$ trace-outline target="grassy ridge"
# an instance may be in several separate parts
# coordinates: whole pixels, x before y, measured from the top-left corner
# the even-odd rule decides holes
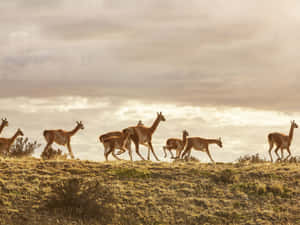
[[[252,164],[220,164],[214,165],[195,162],[181,163],[124,162],[102,163],[83,161],[44,161],[37,159],[28,159],[24,160],[0,160],[0,224],[110,224],[241,224],[300,224],[300,164],[292,163],[286,164],[282,163],[272,164],[268,163]]]

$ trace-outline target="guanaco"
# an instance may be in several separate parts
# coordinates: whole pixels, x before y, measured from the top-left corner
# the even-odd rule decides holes
[[[105,152],[104,150],[104,154],[106,161],[108,161],[108,157],[111,152],[113,156],[113,157],[118,160],[120,160],[120,159],[115,153],[115,149],[119,149],[124,152],[117,154],[119,155],[126,151],[127,148],[131,162],[133,160],[132,158],[132,154],[130,142],[129,138],[130,134],[131,131],[126,129],[122,131],[120,136],[110,136],[104,139],[102,139],[102,142],[104,146]]]
[[[18,136],[22,136],[24,135],[22,131],[20,130],[22,129],[18,129],[14,135],[10,138],[0,138],[0,153],[6,155],[4,154],[8,154],[11,146],[14,142]]]
[[[198,151],[206,152],[212,162],[213,164],[214,162],[214,161],[211,156],[209,149],[209,145],[212,144],[217,144],[221,149],[223,146],[221,138],[217,139],[208,139],[197,137],[191,137],[187,139],[187,143],[182,155],[181,158],[185,158],[184,157],[188,152],[190,156],[190,154],[192,149],[194,149]]]
[[[69,131],[65,131],[60,129],[56,130],[45,130],[43,133],[44,136],[47,143],[47,144],[44,150],[45,152],[53,143],[57,143],[59,145],[63,145],[61,146],[67,145],[68,150],[70,155],[72,159],[74,159],[74,155],[70,144],[71,140],[71,137],[75,135],[80,129],[84,129],[84,126],[81,120],[79,123],[77,120],[76,125],[76,126],[73,130]]]
[[[289,153],[287,157],[284,160],[287,160],[291,155],[290,146],[292,142],[295,128],[298,128],[298,126],[294,120],[292,122],[291,120],[291,125],[289,133],[289,135],[287,135],[280,133],[277,132],[271,133],[268,135],[269,148],[269,155],[272,163],[273,161],[273,160],[271,152],[274,146],[275,144],[276,146],[275,151],[276,157],[277,155],[277,160],[283,160],[283,152],[284,149],[287,149],[288,153]],[[281,158],[278,153],[278,152],[279,148],[281,151]]]
[[[131,130],[130,134],[131,132],[130,138],[133,142],[135,144],[136,150],[137,155],[143,160],[145,160],[145,158],[140,154],[139,150],[139,146],[140,144],[145,146],[148,147],[148,154],[147,159],[150,160],[150,149],[154,156],[157,161],[160,161],[154,151],[152,144],[152,137],[158,126],[161,121],[166,121],[165,117],[163,116],[162,112],[158,113],[157,112],[157,117],[153,123],[151,127],[148,127],[141,125],[136,126],[127,128],[127,129]]]
[[[176,138],[169,138],[166,142],[166,144],[167,145],[163,146],[164,154],[165,159],[167,157],[167,153],[166,150],[168,150],[170,152],[171,156],[172,159],[176,159],[179,158],[180,155],[186,144],[187,140],[187,136],[189,136],[188,132],[185,130],[183,130],[182,135],[183,136],[182,139]],[[171,150],[176,150],[176,156],[175,158]]]

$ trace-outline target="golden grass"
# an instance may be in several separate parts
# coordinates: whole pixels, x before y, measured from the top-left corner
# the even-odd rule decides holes
[[[159,163],[147,162],[120,162],[102,163],[86,161],[72,160],[56,161],[52,160],[46,161],[32,158],[23,160],[9,159],[0,161],[0,224],[40,224],[79,224],[122,224],[126,225],[145,224],[300,224],[300,163],[287,163],[224,164],[220,163],[215,165],[196,162]]]

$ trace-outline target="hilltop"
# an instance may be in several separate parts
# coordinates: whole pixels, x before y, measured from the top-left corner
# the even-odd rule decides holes
[[[300,164],[294,163],[287,164],[283,163],[235,164],[219,164],[215,165],[196,162],[157,163],[149,162],[116,162],[106,163],[74,160],[56,161],[47,161],[31,158],[32,159],[19,160],[9,159],[0,161],[0,224],[20,224],[24,225],[45,224],[49,225],[68,224],[78,225],[87,224],[126,224],[130,225],[141,224],[300,224]]]

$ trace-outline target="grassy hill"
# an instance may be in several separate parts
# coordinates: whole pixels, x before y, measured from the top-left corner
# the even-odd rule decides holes
[[[71,160],[61,161],[43,161],[39,159],[13,160],[0,160],[0,224],[47,224],[51,225],[60,224],[126,224],[130,225],[141,224],[261,224],[300,224],[300,164],[293,163],[287,164],[282,163],[272,164],[268,163],[252,164],[220,164],[214,165],[195,162],[158,163],[146,162],[123,162],[101,163],[86,161]]]

